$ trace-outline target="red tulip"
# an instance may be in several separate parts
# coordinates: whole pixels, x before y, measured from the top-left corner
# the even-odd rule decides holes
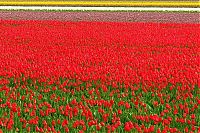
[[[131,127],[129,125],[125,125],[124,128],[124,129],[126,132],[130,132],[131,131]]]
[[[127,109],[131,108],[130,104],[127,102],[125,104],[126,109]]]
[[[188,133],[189,131],[188,127],[185,127],[184,132]]]
[[[40,129],[37,125],[35,128],[36,132],[40,132]]]
[[[195,114],[191,114],[190,118],[191,116],[191,119],[195,119],[196,118]]]
[[[10,130],[12,129],[14,124],[14,120],[13,119],[9,119],[9,120],[6,127],[9,131]]]
[[[67,124],[68,126],[68,120],[64,119],[62,123],[62,125],[64,128]]]

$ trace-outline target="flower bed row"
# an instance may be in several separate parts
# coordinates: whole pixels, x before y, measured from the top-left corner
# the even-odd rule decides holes
[[[200,60],[199,49],[200,44],[199,35],[199,24],[148,23],[80,22],[36,21],[25,21],[1,20],[0,25],[0,115],[0,127],[3,131],[8,132],[18,131],[23,132],[200,132],[200,119],[199,115],[200,109],[200,76],[199,78],[200,70],[199,64]]]

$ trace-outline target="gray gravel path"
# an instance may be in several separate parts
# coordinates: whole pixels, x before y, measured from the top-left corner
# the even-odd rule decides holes
[[[112,12],[47,12],[33,11],[35,12],[27,11],[0,11],[0,19],[7,20],[13,19],[14,20],[50,20],[71,21],[98,21],[127,22],[161,22],[168,23],[166,22],[181,23],[200,23],[200,13],[182,13],[162,12]]]

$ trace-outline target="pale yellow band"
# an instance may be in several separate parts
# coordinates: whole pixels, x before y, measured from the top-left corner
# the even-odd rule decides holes
[[[26,0],[20,1],[10,0],[4,1],[6,0],[0,0],[0,4],[1,6],[12,5],[22,5],[27,6],[32,5],[32,6],[36,5],[47,6],[125,6],[129,7],[131,6],[135,7],[138,6],[143,7],[148,6],[153,7],[151,6],[160,7],[200,7],[200,2],[198,1],[40,1]]]

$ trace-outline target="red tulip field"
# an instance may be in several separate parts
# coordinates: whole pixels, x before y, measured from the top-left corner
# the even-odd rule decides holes
[[[80,22],[29,20],[0,20],[0,132],[40,133],[62,133],[66,132],[75,133],[121,133],[125,132],[138,133],[200,133],[200,24],[188,23],[182,23],[118,22]]]

